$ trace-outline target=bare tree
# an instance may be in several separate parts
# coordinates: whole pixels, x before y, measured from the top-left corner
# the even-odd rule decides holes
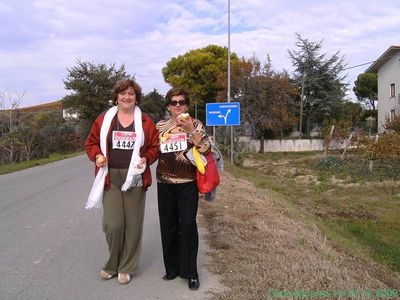
[[[2,113],[5,117],[7,124],[6,126],[2,126],[3,129],[0,136],[0,147],[4,152],[8,154],[8,160],[10,164],[14,162],[14,156],[20,142],[18,138],[19,134],[15,131],[18,129],[18,121],[14,117],[15,113],[19,107],[26,92],[26,90],[22,92],[13,91],[13,92],[8,91],[0,92],[0,99],[1,107],[6,108],[9,104],[9,108],[2,111]]]
[[[273,69],[269,57],[267,57],[267,62],[263,65],[256,57],[252,57],[248,62],[252,65],[252,69],[248,70],[250,72],[242,77],[240,92],[238,98],[241,104],[241,108],[244,119],[248,121],[258,138],[260,138],[260,153],[264,153],[264,137],[267,130],[270,130],[277,134],[283,135],[283,131],[286,126],[293,127],[293,122],[291,116],[290,107],[293,106],[293,98],[290,96],[293,92],[293,88],[290,83],[289,78],[286,72],[278,72]]]

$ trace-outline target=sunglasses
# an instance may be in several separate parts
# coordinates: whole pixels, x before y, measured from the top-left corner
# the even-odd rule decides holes
[[[172,101],[169,101],[169,105],[173,106],[177,106],[179,104],[180,106],[187,105],[187,101],[185,100],[178,101],[174,100],[170,100]]]

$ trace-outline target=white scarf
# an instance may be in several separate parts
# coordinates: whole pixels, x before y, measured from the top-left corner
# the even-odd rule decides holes
[[[126,191],[133,186],[138,186],[142,181],[140,174],[144,172],[146,165],[142,168],[136,168],[140,161],[140,149],[144,142],[144,136],[142,124],[142,114],[140,108],[136,105],[134,112],[134,124],[136,135],[136,139],[129,166],[126,179],[121,188],[122,191]],[[103,167],[99,168],[98,172],[96,176],[85,207],[86,209],[90,209],[94,207],[101,209],[104,190],[105,179],[108,173],[108,164]],[[100,147],[104,156],[107,157],[107,137],[112,121],[118,110],[118,106],[112,106],[106,113],[100,131]]]

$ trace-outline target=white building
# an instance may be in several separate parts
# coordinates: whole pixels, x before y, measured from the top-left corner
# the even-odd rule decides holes
[[[378,133],[382,133],[384,129],[383,125],[385,124],[387,118],[391,119],[400,112],[400,46],[390,46],[365,72],[378,73]]]

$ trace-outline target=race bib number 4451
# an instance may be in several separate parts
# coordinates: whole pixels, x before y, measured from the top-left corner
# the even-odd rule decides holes
[[[113,146],[112,147],[113,149],[128,150],[132,150],[134,146],[136,138],[136,132],[126,131],[113,131],[112,134],[112,142]]]
[[[174,134],[170,135],[167,141],[163,142],[160,143],[160,149],[162,153],[166,153],[173,152],[182,151],[186,149],[187,149],[187,140],[186,133],[180,133],[178,134]]]

